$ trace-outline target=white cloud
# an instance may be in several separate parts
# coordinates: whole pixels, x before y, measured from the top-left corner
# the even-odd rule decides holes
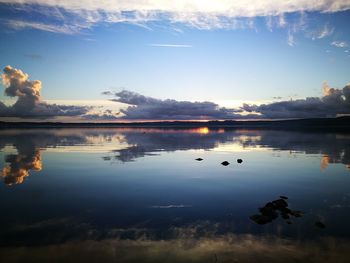
[[[75,12],[79,10],[111,12],[112,13],[137,11],[142,14],[146,14],[152,12],[187,13],[215,14],[230,17],[247,17],[275,15],[279,15],[285,13],[305,11],[310,11],[333,12],[350,9],[350,0],[320,0],[316,1],[304,0],[285,1],[273,0],[240,0],[236,1],[224,0],[219,1],[215,0],[205,0],[201,1],[195,0],[178,0],[174,1],[160,0],[141,0],[137,1],[123,0],[32,0],[0,0],[1,3],[22,4],[37,4],[45,6],[58,7]]]
[[[45,23],[34,22],[19,20],[7,20],[7,25],[14,29],[20,30],[21,29],[27,29],[27,28],[56,33],[69,34],[77,34],[82,28],[80,27],[65,25],[43,24]]]
[[[48,117],[65,116],[78,116],[87,113],[90,107],[86,106],[61,105],[55,104],[49,104],[42,100],[42,97],[40,92],[42,85],[40,80],[30,81],[28,75],[19,69],[13,68],[10,65],[3,68],[3,74],[1,74],[1,81],[5,88],[5,95],[10,97],[17,98],[16,102],[9,107],[0,101],[0,117],[46,118]]]
[[[37,12],[58,19],[66,20],[72,13],[75,17],[75,21],[69,26],[59,26],[25,22],[19,22],[11,24],[18,28],[26,28],[30,27],[46,31],[70,34],[81,27],[85,28],[99,22],[112,23],[119,23],[123,22],[132,23],[136,25],[144,25],[144,23],[153,21],[166,20],[172,23],[182,23],[195,28],[204,29],[218,29],[223,28],[228,29],[243,28],[250,28],[254,26],[254,21],[250,18],[259,17],[277,17],[278,19],[275,24],[279,27],[284,27],[288,24],[283,14],[297,12],[303,13],[308,12],[336,12],[350,9],[350,0],[298,0],[290,1],[268,0],[238,0],[236,1],[224,0],[219,1],[215,0],[178,0],[174,1],[160,0],[141,0],[137,1],[123,0],[6,0],[0,0],[0,3],[17,4],[16,7],[32,12]],[[34,8],[32,4],[37,4]],[[77,21],[78,16],[81,20]]]
[[[334,28],[330,28],[328,24],[325,24],[323,27],[318,30],[314,32],[313,31],[312,38],[313,39],[322,39],[329,36],[333,34],[334,30]]]
[[[293,35],[289,29],[288,34],[287,42],[289,46],[294,46],[295,44],[294,36]]]
[[[343,41],[334,41],[330,44],[338,48],[343,48],[348,47],[348,46],[347,42]]]

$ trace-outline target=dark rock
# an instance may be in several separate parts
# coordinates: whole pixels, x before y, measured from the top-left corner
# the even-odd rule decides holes
[[[324,229],[326,227],[325,224],[319,221],[315,222],[315,225],[316,227]]]
[[[283,199],[278,199],[273,201],[272,202],[272,203],[276,209],[280,209],[284,208],[288,206],[288,203]]]
[[[280,208],[279,211],[282,213],[287,214],[291,214],[292,211],[288,208],[286,207],[282,207],[284,208]]]
[[[237,163],[241,164],[243,161],[242,159],[237,159]]]
[[[229,165],[229,162],[227,161],[223,161],[225,162],[220,163],[225,166]]]
[[[291,217],[286,213],[282,213],[281,215],[283,219],[288,219]]]
[[[293,211],[288,208],[288,203],[284,200],[288,198],[282,198],[285,196],[281,196],[281,198],[265,204],[265,206],[260,208],[259,209],[260,214],[257,214],[250,217],[251,220],[258,224],[264,224],[269,223],[276,219],[279,215],[284,219],[285,219],[287,224],[291,224],[293,223],[289,220],[291,216],[298,217],[300,217],[304,214],[300,211],[295,210]]]
[[[278,215],[275,210],[271,207],[270,207],[264,206],[266,207],[263,207],[259,209],[260,213],[264,216],[270,217],[274,219],[278,217]]]
[[[202,158],[198,158],[194,160],[200,161],[204,160]]]
[[[289,198],[285,196],[280,196],[281,199],[283,199],[287,200]]]

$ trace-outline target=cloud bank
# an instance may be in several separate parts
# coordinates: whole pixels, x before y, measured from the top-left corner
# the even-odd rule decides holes
[[[230,17],[245,17],[262,16],[277,15],[285,13],[305,11],[335,12],[349,9],[350,5],[350,0],[320,0],[316,1],[304,0],[285,1],[267,0],[262,0],[258,1],[254,0],[223,1],[211,0],[204,1],[190,0],[178,0],[174,1],[160,0],[141,0],[137,1],[123,0],[90,0],[86,1],[78,0],[0,0],[1,3],[24,4],[35,4],[45,6],[58,7],[75,12],[79,12],[79,10],[94,11],[102,11],[108,13],[133,12],[133,11],[151,15],[157,12],[162,12],[174,14],[194,14],[198,13],[205,14],[212,14]]]
[[[269,104],[255,105],[244,104],[241,109],[247,112],[260,114],[261,118],[277,119],[300,118],[334,117],[343,114],[350,114],[350,84],[347,84],[343,89],[329,88],[327,83],[324,83],[323,90],[323,97],[311,97],[304,99],[277,102]]]
[[[124,90],[113,94],[112,92],[104,92],[105,95],[115,96],[110,100],[129,105],[126,109],[119,110],[123,114],[119,118],[134,120],[209,120],[218,119],[222,120],[233,119],[279,119],[302,118],[334,117],[345,114],[350,114],[350,83],[342,89],[331,88],[325,83],[323,87],[323,97],[309,97],[305,99],[283,101],[260,105],[252,104],[244,104],[238,108],[229,108],[221,107],[217,104],[212,102],[201,102],[179,101],[171,99],[163,100],[145,96],[131,91]]]
[[[244,0],[232,1],[224,0],[220,1],[212,0],[203,1],[191,0],[178,0],[174,1],[160,0],[142,0],[138,1],[120,0],[88,0],[84,1],[80,0],[0,0],[0,3],[9,4],[16,7],[17,10],[21,10],[39,13],[47,17],[63,21],[61,24],[57,23],[48,24],[30,21],[16,20],[9,21],[9,25],[17,29],[24,28],[33,28],[46,31],[69,34],[73,34],[85,28],[89,28],[96,23],[129,23],[139,25],[150,22],[163,21],[167,21],[172,24],[179,23],[200,29],[219,29],[223,28],[227,29],[246,28],[252,27],[255,21],[249,20],[256,17],[278,17],[278,24],[283,27],[288,25],[283,14],[313,12],[330,13],[342,11],[350,9],[350,0],[320,0],[316,1],[304,0],[285,1],[267,0]],[[68,23],[67,24],[67,20],[72,20]]]
[[[11,117],[34,118],[43,118],[61,116],[77,116],[82,115],[88,112],[89,107],[79,106],[60,105],[54,104],[48,104],[42,100],[40,92],[42,84],[40,80],[30,81],[28,75],[19,69],[13,68],[10,66],[6,66],[3,70],[3,74],[1,75],[2,83],[5,87],[5,95],[12,97],[17,97],[17,101],[11,106],[7,106],[0,101],[0,117]]]
[[[111,99],[114,101],[130,105],[128,108],[119,110],[125,115],[120,118],[136,120],[198,120],[221,119],[231,119],[234,117],[239,117],[241,116],[234,113],[238,110],[232,109],[228,109],[223,107],[219,107],[219,105],[212,102],[201,102],[179,101],[169,99],[163,100],[145,96],[131,91],[124,90],[113,94],[116,98]]]

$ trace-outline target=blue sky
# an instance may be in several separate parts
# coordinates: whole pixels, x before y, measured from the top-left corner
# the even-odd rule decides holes
[[[350,10],[350,1],[343,0],[323,1],[313,5],[309,1],[297,0],[293,6],[278,4],[271,0],[255,2],[257,7],[248,8],[245,0],[233,5],[228,1],[182,1],[172,1],[180,4],[168,6],[167,1],[135,1],[134,5],[125,1],[46,1],[36,0],[12,1],[0,0],[0,29],[2,36],[0,42],[0,68],[9,65],[28,74],[30,80],[42,81],[41,98],[46,101],[64,101],[74,103],[95,100],[101,101],[111,99],[100,93],[111,90],[112,94],[125,90],[162,100],[169,99],[180,101],[210,101],[226,107],[235,107],[244,102],[260,104],[269,102],[310,97],[322,97],[322,85],[326,80],[330,87],[341,89],[349,83],[350,69]],[[9,97],[1,91],[0,100],[7,103]]]

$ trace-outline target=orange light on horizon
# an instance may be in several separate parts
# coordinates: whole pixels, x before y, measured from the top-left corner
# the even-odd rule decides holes
[[[196,132],[200,134],[208,134],[209,132],[209,131],[208,127],[202,127],[194,130],[196,131]]]

